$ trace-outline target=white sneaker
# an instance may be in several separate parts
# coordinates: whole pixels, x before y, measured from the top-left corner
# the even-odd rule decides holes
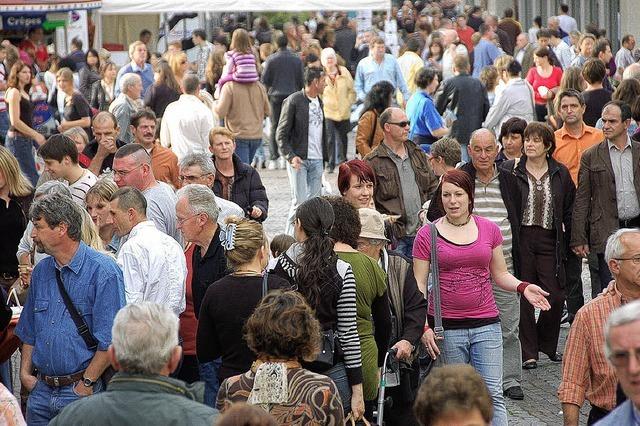
[[[267,168],[269,170],[276,170],[277,166],[277,162],[274,160],[269,160]]]
[[[284,157],[279,157],[278,162],[278,169],[282,170],[286,169],[286,161]]]

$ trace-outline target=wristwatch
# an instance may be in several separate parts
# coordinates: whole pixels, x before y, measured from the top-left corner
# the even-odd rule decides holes
[[[96,381],[92,381],[91,379],[84,377],[83,376],[82,382],[85,387],[92,387],[95,385]]]

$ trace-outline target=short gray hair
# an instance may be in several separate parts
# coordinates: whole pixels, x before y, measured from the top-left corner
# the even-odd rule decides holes
[[[141,81],[141,77],[138,74],[134,73],[126,73],[121,77],[120,84],[120,91],[124,93],[128,92],[129,88],[133,86],[139,82],[137,81]]]
[[[605,326],[605,341],[604,350],[608,360],[612,353],[612,351],[610,344],[610,337],[611,329],[629,324],[640,320],[640,300],[635,300],[624,305],[613,311],[610,315]]]
[[[32,221],[36,221],[42,219],[52,228],[63,223],[67,225],[67,236],[74,241],[80,241],[82,234],[81,228],[82,226],[82,216],[76,203],[69,197],[60,193],[53,193],[55,194],[46,195],[33,202],[30,209],[29,216]]]
[[[201,153],[190,153],[185,156],[180,160],[179,165],[179,169],[181,170],[185,168],[190,167],[196,166],[200,168],[203,174],[211,174],[215,175],[216,171],[215,165],[209,154]]]
[[[110,201],[113,201],[117,200],[118,209],[122,211],[127,211],[131,208],[143,215],[146,215],[147,201],[142,192],[135,188],[131,187],[123,187],[114,192],[111,196]]]
[[[185,198],[187,201],[193,214],[205,213],[212,222],[216,223],[220,212],[220,209],[215,200],[215,196],[212,190],[204,185],[198,184],[190,184],[181,188],[177,193],[178,199]]]
[[[200,82],[198,76],[194,73],[187,73],[183,78],[183,84],[184,92],[191,95],[196,94],[199,88]]]
[[[72,199],[72,195],[70,191],[69,187],[66,183],[56,180],[51,180],[43,183],[37,187],[34,194],[34,198],[37,199],[45,195],[54,194],[60,194],[69,198]]]
[[[607,240],[605,251],[605,261],[608,263],[610,260],[618,258],[623,254],[624,249],[622,241],[622,237],[628,234],[636,233],[640,233],[640,229],[634,228],[622,228],[615,231]]]
[[[116,314],[112,328],[112,343],[116,359],[124,372],[136,374],[157,375],[170,360],[173,349],[179,344],[178,338],[179,319],[167,306],[149,302],[142,302],[137,304],[130,304],[124,307]]]

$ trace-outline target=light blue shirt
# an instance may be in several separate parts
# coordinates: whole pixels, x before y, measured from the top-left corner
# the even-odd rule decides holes
[[[410,99],[410,94],[399,65],[395,58],[390,54],[385,54],[383,62],[379,64],[370,56],[363,59],[358,63],[354,85],[358,100],[364,101],[366,94],[370,91],[372,86],[376,83],[384,80],[388,81],[397,89],[401,91],[404,99]]]
[[[497,57],[501,56],[501,51],[496,45],[491,42],[484,39],[481,39],[477,46],[474,49],[474,57],[473,72],[472,77],[478,78],[482,69],[488,66],[492,65]]]
[[[81,241],[76,253],[67,265],[60,267],[53,257],[48,257],[37,264],[33,271],[31,285],[28,296],[14,333],[26,344],[34,346],[32,357],[33,364],[44,375],[66,375],[85,370],[96,353],[87,348],[62,300],[56,279],[55,269],[59,269],[64,286],[75,308],[79,311],[98,344],[97,350],[106,351],[111,343],[111,330],[115,316],[119,309],[125,305],[123,274],[114,259],[89,247]]]
[[[130,62],[130,63],[122,67],[118,72],[115,84],[115,96],[117,97],[120,93],[120,80],[122,76],[128,73],[134,73],[140,76],[142,81],[143,89],[141,97],[144,98],[147,91],[154,83],[154,73],[152,67],[148,62],[144,64],[143,68],[138,67],[134,62]]]

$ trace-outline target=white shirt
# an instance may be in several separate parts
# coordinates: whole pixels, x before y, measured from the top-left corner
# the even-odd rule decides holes
[[[85,200],[86,194],[91,187],[96,184],[97,178],[94,173],[87,169],[85,169],[82,176],[74,183],[69,183],[69,188],[72,195],[73,200],[79,205],[84,208],[86,204]]]
[[[560,62],[561,66],[564,70],[570,66],[574,56],[571,49],[565,42],[561,40],[558,45],[552,48],[557,57]]]
[[[148,220],[138,224],[131,229],[128,240],[121,247],[117,256],[117,262],[123,272],[126,300],[128,304],[149,301],[168,306],[177,316],[184,311],[186,306],[185,283],[187,272],[186,262],[182,247],[171,237],[156,229],[154,223]]]
[[[310,98],[309,107],[308,141],[308,147],[307,158],[310,160],[322,160],[323,158],[322,141],[323,133],[323,113],[318,98]]]
[[[240,206],[233,202],[214,195],[216,204],[220,209],[217,222],[222,228],[226,228],[225,219],[228,217],[233,215],[241,217],[245,217],[245,212]]]
[[[213,117],[210,110],[194,95],[182,94],[178,101],[173,102],[168,105],[162,118],[160,139],[162,146],[171,148],[178,158],[179,161],[188,154],[193,153],[208,153],[209,141],[209,132],[214,126]]]

